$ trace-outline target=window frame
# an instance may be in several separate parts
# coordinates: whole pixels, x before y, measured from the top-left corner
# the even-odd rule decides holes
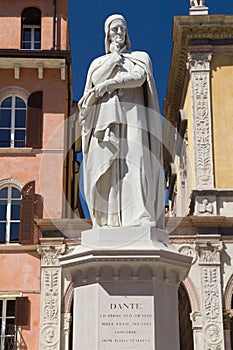
[[[8,189],[7,199],[4,198],[3,200],[7,200],[6,209],[6,220],[0,220],[1,223],[6,223],[5,237],[5,241],[0,243],[5,245],[8,244],[19,244],[20,226],[20,216],[18,220],[11,220],[12,204],[13,201],[15,200],[20,201],[19,208],[20,208],[22,200],[22,196],[21,191],[18,187],[13,184],[6,184],[2,186],[1,185],[0,190],[1,190],[5,188],[9,188]],[[18,237],[17,241],[13,240],[11,242],[11,236],[10,238],[11,232],[11,224],[14,223],[19,223],[19,228]],[[12,198],[12,190],[13,188],[17,189],[20,193],[20,198]],[[0,201],[2,200],[0,197]]]
[[[12,93],[7,95],[6,95],[1,99],[0,104],[0,111],[3,109],[9,109],[11,112],[11,124],[10,128],[1,127],[1,130],[5,130],[10,129],[10,138],[9,143],[10,141],[10,146],[8,147],[1,147],[0,145],[0,149],[3,148],[26,148],[26,140],[27,124],[26,126],[27,120],[27,101],[23,97],[16,93]],[[23,128],[16,128],[15,125],[16,110],[24,110],[25,112],[25,127]],[[24,141],[22,140],[24,142],[24,146],[20,147],[15,147],[15,142],[18,140],[15,140],[15,134],[16,130],[24,130],[25,132],[25,137]],[[2,107],[2,103],[8,98],[12,98],[12,104],[11,108],[7,107],[7,108]],[[25,108],[16,108],[16,98],[17,98],[21,99],[24,103],[25,104]]]
[[[0,329],[1,333],[0,346],[0,350],[4,350],[5,348],[5,342],[6,338],[8,338],[12,337],[7,334],[6,333],[6,323],[7,319],[11,319],[15,320],[15,310],[14,312],[14,316],[7,316],[7,302],[10,301],[15,301],[16,303],[16,297],[5,296],[7,297],[0,296],[0,301],[2,301],[2,312],[0,316],[0,317],[2,321]],[[14,343],[16,340],[16,345],[17,343],[17,336],[16,331],[17,333],[17,328],[14,323]]]
[[[27,24],[23,24],[22,27],[22,50],[41,50],[41,25]],[[31,40],[29,41],[25,41],[24,38],[24,29],[25,29],[27,28],[31,29]],[[35,29],[40,29],[40,41],[35,41]],[[24,43],[30,43],[30,48],[24,48]],[[35,42],[40,44],[40,48],[35,48]]]

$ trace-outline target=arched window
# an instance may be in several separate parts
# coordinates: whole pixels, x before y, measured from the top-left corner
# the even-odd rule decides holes
[[[21,194],[20,190],[18,188],[11,186],[7,186],[0,189],[0,244],[7,243],[14,243],[19,241],[20,214]]]
[[[25,147],[26,127],[26,105],[23,99],[15,95],[6,98],[1,102],[0,107],[0,147],[12,147],[10,148],[19,147]]]
[[[21,48],[30,50],[41,49],[41,12],[40,10],[36,8],[31,7],[25,9],[22,14],[22,33]]]

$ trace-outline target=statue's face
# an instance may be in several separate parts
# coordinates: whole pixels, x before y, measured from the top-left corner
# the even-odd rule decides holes
[[[125,25],[123,21],[118,19],[112,21],[109,28],[109,38],[111,42],[114,42],[122,46],[125,42],[126,33],[126,29]]]

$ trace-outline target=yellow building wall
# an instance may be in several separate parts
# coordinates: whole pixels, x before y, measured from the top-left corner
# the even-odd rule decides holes
[[[212,67],[212,95],[213,135],[214,161],[215,183],[215,188],[233,188],[233,55],[219,54],[213,56]]]
[[[188,146],[187,149],[187,163],[188,183],[188,193],[191,193],[192,189],[195,188],[195,175],[194,177],[195,172],[194,171],[195,167],[194,138],[193,122],[192,117],[192,106],[191,85],[191,81],[189,81],[185,100],[183,108],[186,114],[188,122],[187,125]]]

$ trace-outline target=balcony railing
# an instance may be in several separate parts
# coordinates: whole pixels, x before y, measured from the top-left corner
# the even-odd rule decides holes
[[[19,328],[20,327],[18,327],[14,325],[7,325],[5,330],[4,343],[4,350],[28,350],[28,348],[24,340],[21,332]]]

